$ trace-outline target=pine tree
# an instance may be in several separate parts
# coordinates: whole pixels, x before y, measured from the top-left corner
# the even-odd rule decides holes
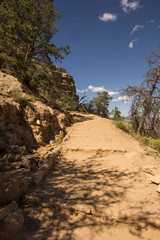
[[[56,32],[57,28],[54,22],[61,17],[61,14],[54,8],[54,4],[52,0],[6,0],[0,2],[0,23],[1,21],[0,30],[0,69],[7,69],[10,73],[19,78],[23,83],[28,84],[30,80],[30,78],[37,69],[37,66],[41,65],[43,69],[44,65],[45,66],[52,71],[53,67],[54,61],[63,59],[65,55],[69,54],[69,46],[63,47],[57,47],[51,42],[52,38]]]
[[[91,102],[92,107],[93,111],[95,114],[105,118],[107,118],[109,114],[109,109],[108,111],[109,104],[109,100],[113,99],[112,98],[108,93],[109,92],[103,91],[102,93],[98,92],[97,94],[98,96],[93,98],[90,102]]]
[[[110,113],[111,116],[112,114],[112,119],[116,121],[122,120],[121,113],[121,111],[117,108],[119,107],[115,107]]]

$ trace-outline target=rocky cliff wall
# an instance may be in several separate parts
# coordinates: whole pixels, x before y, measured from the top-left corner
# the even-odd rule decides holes
[[[53,109],[49,106],[45,104],[38,100],[36,100],[31,96],[29,96],[23,92],[21,84],[19,83],[17,79],[9,75],[0,72],[0,150],[2,151],[6,149],[11,145],[25,145],[30,146],[39,145],[43,145],[47,143],[52,140],[54,141],[55,137],[60,131],[64,131],[65,126],[68,124],[68,120],[65,114]]]
[[[76,90],[75,83],[72,76],[68,73],[62,72],[57,72],[59,71],[55,72],[55,78],[56,78],[59,89],[67,95],[71,96],[74,100],[78,101],[79,100],[79,96],[76,94]]]

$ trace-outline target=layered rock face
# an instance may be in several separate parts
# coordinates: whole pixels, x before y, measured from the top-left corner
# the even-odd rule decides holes
[[[25,100],[27,95],[24,93],[20,84],[17,79],[9,75],[4,74],[0,71],[0,87],[1,91],[0,98],[0,150],[5,150],[11,145],[25,145],[30,146],[37,145],[43,145],[47,143],[51,140],[54,140],[56,135],[62,130],[64,130],[65,126],[68,122],[67,118],[65,114],[53,109],[49,106],[45,104],[40,101],[32,99]],[[14,94],[20,95],[18,102],[15,101],[12,97],[12,91],[16,91]],[[20,103],[27,100],[27,104],[23,105]]]
[[[8,148],[11,145],[27,145],[31,146],[36,144],[36,142],[31,128],[25,118],[25,113],[21,108],[21,106],[17,103],[13,102],[10,98],[0,96],[0,150],[4,150]]]
[[[76,94],[76,90],[75,83],[72,76],[68,73],[58,72],[59,71],[55,72],[55,74],[58,84],[59,89],[67,95],[71,96],[74,100],[78,101],[79,100],[79,96]]]
[[[73,78],[70,74],[65,71],[67,70],[58,66],[54,66],[54,71],[53,69],[52,74],[47,68],[46,72],[50,75],[50,80],[46,83],[44,78],[40,76],[41,79],[40,79],[39,83],[36,83],[36,86],[33,87],[31,83],[30,87],[34,92],[48,100],[48,101],[52,103],[52,99],[56,100],[55,99],[56,91],[58,90],[59,92],[71,97],[76,101],[80,100],[79,99],[79,97],[76,93],[76,89],[75,82]]]

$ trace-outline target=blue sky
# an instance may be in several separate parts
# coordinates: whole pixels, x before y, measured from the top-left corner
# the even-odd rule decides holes
[[[123,115],[127,115],[131,105],[125,101],[122,101],[122,97],[118,93],[120,88],[124,88],[128,85],[139,85],[144,79],[144,75],[147,69],[145,57],[151,52],[155,50],[160,42],[160,0],[73,0],[54,0],[55,8],[63,14],[62,18],[55,23],[59,29],[52,41],[57,46],[62,46],[69,45],[71,52],[62,62],[62,64],[57,62],[56,64],[65,68],[74,78],[78,95],[82,96],[84,90],[86,90],[86,94],[89,100],[96,95],[96,92],[106,90],[112,95],[113,99],[110,103],[110,111],[116,106],[120,109]]]

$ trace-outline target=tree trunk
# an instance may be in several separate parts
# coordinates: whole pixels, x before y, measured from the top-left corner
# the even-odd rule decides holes
[[[149,96],[145,103],[144,104],[144,111],[141,119],[139,125],[137,132],[139,134],[143,133],[142,132],[143,126],[147,115],[152,107],[151,105],[152,105],[153,94],[156,87],[156,85],[159,79],[160,74],[159,70],[160,68],[160,64],[158,68],[157,67],[157,72],[155,80],[154,80],[150,90],[149,92]]]

